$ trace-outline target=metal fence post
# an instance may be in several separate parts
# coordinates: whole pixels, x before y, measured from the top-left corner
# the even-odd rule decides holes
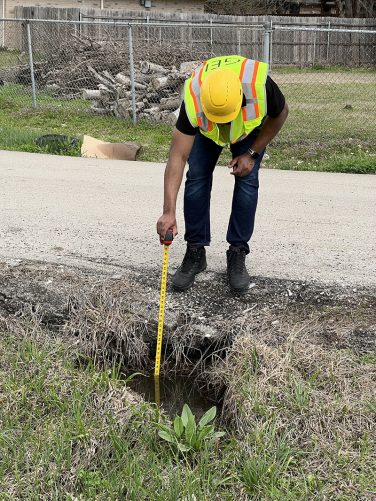
[[[29,62],[31,79],[32,91],[32,106],[33,108],[37,108],[36,90],[35,78],[34,67],[33,59],[32,44],[31,29],[30,22],[29,19],[26,23],[27,34],[28,48]]]
[[[313,37],[314,35],[313,42],[313,50],[312,67],[316,66],[315,65],[316,57],[316,32],[312,32],[314,33]]]
[[[82,14],[80,10],[79,13],[79,35],[81,38],[82,32],[82,26],[81,24],[82,20]]]
[[[328,63],[329,60],[329,55],[330,39],[330,31],[328,31],[327,38],[327,52],[326,57]],[[330,30],[331,26],[330,19],[328,22],[328,30]]]
[[[270,48],[270,28],[269,24],[265,24],[264,26],[263,39],[263,62],[269,64]]]
[[[210,18],[210,46],[211,50],[210,53],[212,57],[213,55],[213,39],[212,18]]]
[[[3,21],[2,24],[2,36],[1,45],[4,49],[5,47],[5,21]],[[4,20],[6,16],[6,11],[5,0],[2,0],[2,4],[1,15],[2,19]]]
[[[2,21],[1,26],[1,47],[4,48],[5,48],[5,21]]]
[[[273,22],[271,19],[270,24],[270,39],[269,58],[269,72],[271,72],[273,60]]]
[[[132,29],[131,25],[128,26],[129,48],[129,56],[130,72],[131,88],[132,110],[132,120],[134,126],[137,122],[136,107],[135,82],[134,60],[133,59],[133,46]]]

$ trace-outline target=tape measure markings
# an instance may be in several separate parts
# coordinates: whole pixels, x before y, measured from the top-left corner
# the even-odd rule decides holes
[[[155,369],[154,375],[159,377],[160,371],[161,356],[163,335],[164,319],[166,292],[167,276],[168,268],[169,246],[164,244],[164,250],[162,268],[162,273],[160,295],[160,303],[158,321],[158,329],[156,350]]]

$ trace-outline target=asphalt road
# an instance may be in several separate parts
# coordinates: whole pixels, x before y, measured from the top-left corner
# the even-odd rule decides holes
[[[158,270],[160,265],[162,252],[155,230],[156,221],[161,212],[164,164],[96,160],[0,151],[0,260],[15,264],[19,258],[103,268],[113,270],[130,267],[141,270],[146,267]],[[255,231],[247,264],[251,274],[271,277],[299,279],[348,285],[376,285],[376,176],[366,175],[283,171],[263,169],[260,174],[260,196]],[[231,203],[233,180],[226,168],[218,167],[215,172],[212,201],[212,244],[208,251],[208,269],[214,271],[225,270],[226,231]],[[182,203],[182,189],[179,197],[178,222],[181,233],[171,247],[170,256],[171,270],[178,266],[184,253]]]

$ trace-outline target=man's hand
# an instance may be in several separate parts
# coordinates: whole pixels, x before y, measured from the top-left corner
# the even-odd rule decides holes
[[[165,237],[165,235],[170,228],[172,229],[174,237],[178,234],[175,214],[164,213],[159,219],[157,223],[157,233],[158,233],[160,237],[160,241],[162,244]]]
[[[256,161],[247,153],[234,158],[230,163],[228,167],[233,170],[230,174],[241,177],[248,175],[252,170]]]

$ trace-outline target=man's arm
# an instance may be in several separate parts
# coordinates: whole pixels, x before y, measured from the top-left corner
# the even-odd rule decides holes
[[[168,161],[166,167],[164,177],[164,196],[163,213],[157,223],[157,232],[160,236],[161,241],[162,241],[168,229],[172,228],[174,236],[177,234],[176,213],[176,204],[177,196],[181,183],[185,165],[193,145],[195,136],[184,134],[175,128],[173,134]]]
[[[280,114],[275,117],[266,117],[258,136],[252,145],[252,149],[260,154],[277,134],[282,127],[288,115],[288,106],[286,102]],[[235,158],[230,162],[229,166],[232,170],[231,174],[242,177],[247,175],[252,169],[255,162],[248,153],[246,153]]]
[[[282,127],[288,115],[288,106],[286,102],[281,112],[277,117],[266,117],[258,136],[252,145],[252,149],[258,153],[262,152],[271,141],[278,133]]]

